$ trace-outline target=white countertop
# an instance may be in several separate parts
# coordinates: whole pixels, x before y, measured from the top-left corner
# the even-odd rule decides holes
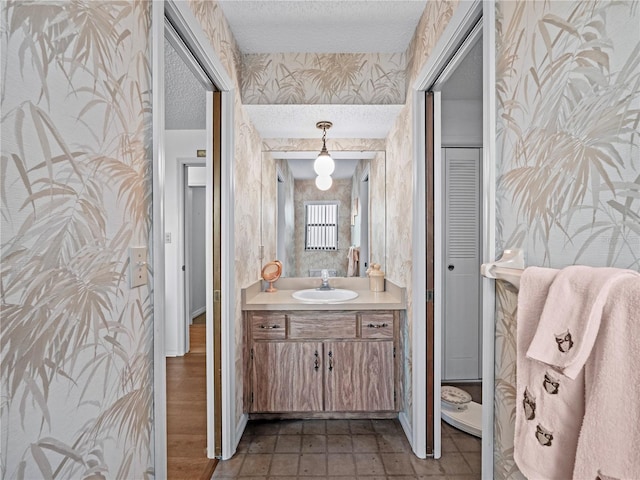
[[[385,292],[373,292],[368,289],[368,279],[330,279],[330,284],[336,288],[344,288],[358,292],[358,297],[349,301],[326,303],[313,303],[295,299],[291,296],[295,291],[315,287],[320,279],[287,279],[280,280],[273,285],[279,289],[275,292],[269,293],[263,291],[263,282],[259,281],[247,288],[242,290],[242,310],[324,310],[328,311],[345,310],[401,310],[406,308],[406,296],[405,289],[397,286],[386,280]]]

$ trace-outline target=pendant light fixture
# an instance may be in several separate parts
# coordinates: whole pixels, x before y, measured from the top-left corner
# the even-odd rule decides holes
[[[323,140],[322,149],[314,163],[314,172],[320,177],[329,177],[335,171],[335,163],[329,154],[326,148],[326,130],[332,127],[332,122],[326,121],[317,122],[316,127],[323,130],[322,142]]]
[[[329,189],[332,185],[332,177],[328,175],[324,176],[317,176],[315,180],[316,187],[320,190],[325,191]]]

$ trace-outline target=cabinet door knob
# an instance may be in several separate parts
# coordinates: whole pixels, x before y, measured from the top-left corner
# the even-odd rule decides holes
[[[331,371],[333,370],[333,355],[331,351],[330,350],[328,354],[329,360],[329,366],[328,370]]]
[[[314,355],[315,357],[314,364],[314,368],[317,372],[319,369],[319,355],[318,351],[315,351]]]
[[[276,324],[272,325],[265,325],[263,324],[259,326],[261,327],[259,328],[264,329],[276,329],[280,328],[280,326]]]

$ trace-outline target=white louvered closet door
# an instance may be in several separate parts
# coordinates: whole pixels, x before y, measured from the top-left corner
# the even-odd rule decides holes
[[[445,283],[444,288],[445,300],[443,330],[443,380],[472,380],[481,378],[481,328],[479,302],[479,253],[480,183],[479,173],[481,150],[477,148],[444,148],[442,157],[444,162],[445,182],[445,202],[444,273]]]

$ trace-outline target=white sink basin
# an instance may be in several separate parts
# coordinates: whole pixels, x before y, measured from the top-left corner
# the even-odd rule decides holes
[[[331,303],[351,300],[359,296],[357,292],[345,289],[322,290],[314,289],[306,289],[304,290],[300,290],[292,293],[292,298],[299,300],[312,303]]]

